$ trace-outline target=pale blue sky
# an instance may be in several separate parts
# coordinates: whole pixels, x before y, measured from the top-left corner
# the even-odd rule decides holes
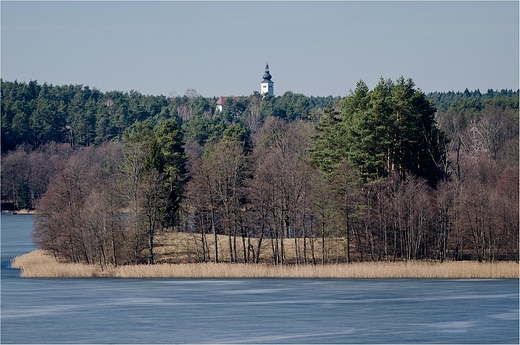
[[[519,5],[517,1],[505,2],[284,2],[15,2],[1,1],[1,77],[8,80],[48,82],[55,85],[81,84],[107,91],[113,90],[128,91],[133,89],[145,94],[183,95],[189,87],[204,96],[247,95],[259,90],[266,61],[270,64],[276,95],[291,91],[309,96],[345,96],[362,78],[371,89],[381,77],[395,79],[402,75],[413,79],[424,92],[475,89],[517,89],[519,85]]]

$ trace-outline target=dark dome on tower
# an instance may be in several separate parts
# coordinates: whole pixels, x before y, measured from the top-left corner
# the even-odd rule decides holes
[[[266,63],[265,70],[265,72],[263,76],[263,80],[261,83],[260,89],[260,93],[264,95],[270,95],[270,96],[274,95],[274,83],[271,79],[273,78],[269,72],[269,67],[268,63]]]
[[[267,64],[266,63],[265,72],[263,76],[263,79],[266,80],[270,81],[272,77],[269,72],[269,65]]]

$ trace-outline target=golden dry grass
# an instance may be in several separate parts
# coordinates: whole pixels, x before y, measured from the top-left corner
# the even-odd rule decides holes
[[[30,253],[14,258],[11,267],[21,269],[21,277],[109,277],[132,278],[299,278],[514,278],[519,279],[519,264],[515,262],[505,262],[481,263],[468,261],[439,263],[418,261],[404,262],[365,262],[348,264],[312,265],[297,266],[293,265],[276,266],[265,264],[251,264],[207,263],[140,265],[114,266],[104,267],[82,264],[58,263],[48,252],[37,250]]]
[[[202,245],[201,234],[197,233],[171,232],[166,232],[156,238],[157,245],[155,251],[157,263],[194,263],[202,261]],[[343,260],[345,256],[345,246],[343,238],[335,238],[333,239],[327,239],[325,245],[325,262],[338,262]],[[303,255],[304,247],[302,238],[297,239],[298,246],[297,250],[294,237],[284,239],[285,255],[288,264],[296,264],[297,251],[299,251],[300,262],[304,262]],[[217,235],[218,251],[218,262],[230,262],[229,236],[225,235]],[[311,241],[314,242],[315,252],[315,259],[317,263],[321,263],[322,259],[322,244],[321,239],[317,238],[312,240],[307,237],[306,242],[307,247],[306,252],[307,261],[311,261]],[[272,247],[271,239],[264,238],[260,255],[259,262],[268,264],[272,262]],[[208,234],[205,239],[209,251],[210,259],[205,261],[214,261],[215,255],[214,247],[215,241],[213,234]],[[237,262],[245,262],[243,257],[244,245],[241,237],[239,236],[236,241]],[[250,242],[256,251],[258,244],[258,238],[251,238]],[[245,240],[247,250],[247,240]]]
[[[21,269],[21,277],[47,277],[51,278],[58,277],[89,277],[98,276],[102,271],[100,266],[82,264],[72,263],[60,263],[49,253],[43,250],[36,250],[31,252],[14,258],[11,263],[11,267]]]

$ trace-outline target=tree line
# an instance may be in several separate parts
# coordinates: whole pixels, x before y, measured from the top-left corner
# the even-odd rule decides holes
[[[96,145],[84,145],[50,140],[34,149],[25,145],[2,156],[2,199],[14,199],[36,207],[34,240],[39,247],[52,251],[58,258],[68,261],[107,264],[156,263],[155,252],[165,233],[185,232],[197,237],[196,261],[221,261],[224,251],[231,262],[291,264],[394,260],[518,260],[518,92],[495,92],[500,102],[479,101],[484,107],[472,107],[469,101],[462,113],[457,102],[439,110],[432,98],[417,89],[412,80],[400,78],[395,81],[382,79],[371,91],[362,81],[345,97],[314,108],[309,98],[290,93],[277,97],[263,97],[257,94],[248,97],[228,98],[223,113],[204,106],[204,98],[190,95],[190,107],[178,105],[174,114],[171,100],[165,99],[168,111],[134,121],[113,138]],[[285,247],[289,242],[296,252],[295,259],[287,259]],[[476,93],[463,96],[469,98],[484,97]],[[225,235],[225,245],[215,239]]]
[[[216,118],[216,97],[201,97],[194,89],[188,89],[184,96],[144,95],[134,90],[128,92],[114,91],[102,92],[96,88],[80,85],[69,85],[55,86],[45,83],[39,85],[37,81],[23,82],[1,80],[1,144],[3,154],[13,150],[22,145],[34,150],[45,143],[67,143],[73,146],[83,146],[98,145],[109,140],[121,140],[124,130],[135,123],[146,120],[157,121],[170,118],[180,118],[183,123],[194,121],[193,127],[201,126],[200,122],[218,123],[222,120],[226,122],[238,122],[255,130],[255,126],[265,117],[274,116],[292,120],[297,118],[313,116],[325,104],[339,100],[339,97],[308,97],[288,92],[281,96],[262,98],[258,92],[246,97],[229,97],[223,112]]]

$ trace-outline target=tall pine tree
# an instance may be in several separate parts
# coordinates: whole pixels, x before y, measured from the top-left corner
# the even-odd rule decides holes
[[[363,81],[358,82],[356,89],[341,101],[341,115],[326,113],[318,126],[319,133],[316,137],[311,153],[312,158],[317,166],[326,171],[331,169],[345,159],[355,165],[365,180],[384,177],[396,171],[402,179],[410,175],[425,178],[433,187],[442,175],[436,164],[443,152],[438,142],[442,135],[437,128],[434,119],[435,109],[427,99],[421,90],[416,89],[412,80],[401,77],[395,81],[381,79],[373,90],[369,90]]]

